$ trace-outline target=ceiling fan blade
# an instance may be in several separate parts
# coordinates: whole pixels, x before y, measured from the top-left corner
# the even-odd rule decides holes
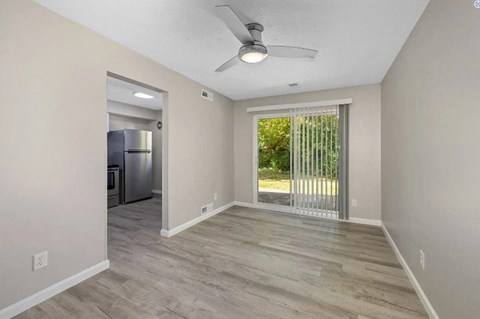
[[[315,58],[318,52],[317,50],[288,46],[278,46],[272,45],[274,46],[267,46],[268,54],[270,56],[280,57],[285,58]]]
[[[238,57],[239,56],[236,56],[226,62],[214,71],[217,72],[221,72],[233,66],[239,62]]]
[[[238,39],[243,45],[247,43],[255,41],[254,40],[245,25],[231,7],[227,5],[222,5],[220,6],[216,6],[216,10],[217,14],[226,24],[231,31]]]

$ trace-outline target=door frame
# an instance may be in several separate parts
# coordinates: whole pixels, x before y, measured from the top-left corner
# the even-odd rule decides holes
[[[288,112],[281,112],[283,113],[267,114],[257,114],[253,116],[253,156],[252,160],[253,174],[253,205],[258,208],[272,210],[289,213],[293,213],[293,209],[291,206],[287,206],[272,204],[258,202],[258,193],[259,189],[258,178],[258,121],[263,119],[286,118],[291,118],[290,113]]]
[[[349,220],[349,150],[349,107],[351,104],[351,99],[348,103],[339,104],[340,120],[341,118],[339,125],[342,127],[339,138],[339,143],[343,144],[344,153],[339,156],[344,156],[340,161],[341,169],[339,169],[338,184],[343,183],[343,187],[344,193],[339,200],[338,220],[342,221]],[[295,214],[292,206],[287,206],[263,203],[258,202],[258,192],[259,188],[258,179],[258,121],[262,119],[283,118],[291,118],[290,109],[281,109],[284,111],[280,113],[275,113],[257,114],[253,115],[253,154],[252,158],[253,178],[253,198],[252,203],[254,207],[287,213]]]
[[[169,215],[169,183],[170,181],[168,177],[169,167],[169,121],[169,92],[152,85],[132,79],[110,71],[107,71],[105,76],[105,110],[107,114],[107,133],[109,130],[109,116],[107,110],[107,96],[108,92],[107,81],[108,77],[110,77],[150,89],[157,92],[162,93],[163,98],[161,112],[162,110],[162,135],[161,156],[162,198],[161,210],[162,220],[161,230],[159,228],[159,232],[162,236],[165,229],[168,229]],[[108,261],[108,210],[106,200],[107,196],[105,196],[105,257]],[[108,167],[108,155],[106,133],[105,135],[105,155],[104,166]],[[106,190],[106,174],[105,176],[105,192]]]

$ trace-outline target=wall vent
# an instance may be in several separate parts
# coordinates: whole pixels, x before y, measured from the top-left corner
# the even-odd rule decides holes
[[[213,211],[213,203],[211,203],[201,207],[201,215],[207,214],[208,213],[212,211]]]
[[[201,96],[206,99],[210,101],[213,101],[213,93],[208,91],[204,89],[202,89],[201,92]]]

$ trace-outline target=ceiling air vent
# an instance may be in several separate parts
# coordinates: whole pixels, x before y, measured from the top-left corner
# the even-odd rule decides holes
[[[201,91],[201,96],[206,99],[210,101],[213,101],[213,93],[210,92],[203,89]]]

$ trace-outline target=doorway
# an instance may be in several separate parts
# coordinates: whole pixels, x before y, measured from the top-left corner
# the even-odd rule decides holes
[[[346,105],[333,105],[335,106],[300,109],[291,109],[288,113],[261,115],[255,115],[254,120],[254,202],[258,206],[296,214],[335,219],[348,219],[347,204],[347,159],[348,151],[347,130],[348,110]]]
[[[256,193],[258,203],[270,205],[276,205],[285,207],[289,207],[291,203],[291,148],[290,144],[291,126],[291,119],[287,116],[274,115],[272,116],[262,116],[258,117],[256,122],[257,136],[257,150],[256,163],[257,179],[256,183],[257,187]]]
[[[167,123],[168,99],[167,92],[149,85],[108,72],[106,81],[107,87],[107,127],[106,131],[107,139],[106,151],[107,169],[108,208],[107,215],[107,241],[109,249],[106,254],[113,259],[118,252],[115,247],[129,245],[142,238],[142,234],[160,234],[162,227],[168,224],[167,179],[168,168],[167,164],[168,156],[167,137],[168,127]]]

